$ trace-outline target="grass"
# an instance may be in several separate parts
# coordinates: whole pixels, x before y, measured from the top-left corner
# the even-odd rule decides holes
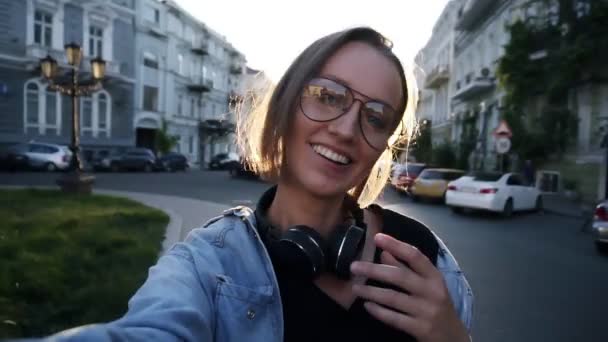
[[[50,190],[0,190],[0,339],[46,335],[78,325],[114,320],[124,314],[129,299],[146,278],[148,269],[157,260],[164,234],[169,218],[163,212],[123,198],[95,195],[88,196],[70,195]]]

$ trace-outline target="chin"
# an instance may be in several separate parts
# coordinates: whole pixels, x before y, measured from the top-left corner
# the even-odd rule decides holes
[[[354,187],[355,185],[343,180],[337,180],[319,174],[309,173],[304,175],[300,175],[298,183],[301,184],[304,189],[318,197],[322,197],[326,198],[331,197],[340,197],[347,193],[350,189]]]

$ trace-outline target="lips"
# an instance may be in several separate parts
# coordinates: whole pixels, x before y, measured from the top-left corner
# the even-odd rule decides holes
[[[338,164],[343,165],[348,165],[353,161],[349,157],[334,150],[328,147],[322,145],[316,144],[311,145],[315,152],[326,159]]]

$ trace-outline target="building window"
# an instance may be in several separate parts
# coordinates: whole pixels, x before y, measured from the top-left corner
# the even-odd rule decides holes
[[[97,57],[103,57],[103,29],[97,26],[92,25],[89,29],[89,55]]]
[[[52,43],[52,20],[53,16],[50,13],[36,9],[34,17],[34,43],[47,47],[51,47]]]
[[[180,135],[175,135],[176,140],[175,151],[179,153],[181,153],[181,148],[182,140]]]
[[[39,86],[35,83],[31,82],[26,87],[26,124],[31,125],[40,125],[39,110]]]
[[[110,95],[105,91],[100,91],[91,96],[81,97],[81,129],[84,135],[86,133],[94,137],[98,137],[102,136],[108,138],[110,137],[111,117]]]
[[[144,52],[144,60],[143,62],[144,66],[155,69],[157,69],[159,68],[158,61],[157,57],[153,54],[146,52]]]
[[[37,80],[30,80],[24,84],[24,130],[27,134],[28,128],[33,128],[38,129],[38,134],[51,134],[60,135],[61,119],[61,95],[57,92],[49,90],[45,86],[38,83]]]
[[[180,75],[184,75],[184,59],[182,54],[178,54],[177,58],[178,60],[178,72]]]
[[[144,84],[143,105],[144,110],[149,111],[157,111],[158,105],[158,89],[159,88],[151,86],[145,85]]]
[[[190,108],[191,110],[190,115],[191,117],[195,117],[196,103],[195,99],[196,98],[192,97],[190,103],[191,101],[191,108]]]
[[[160,13],[159,9],[154,9],[154,22],[158,24],[160,23]]]
[[[183,111],[182,104],[183,100],[183,96],[182,95],[178,95],[177,106],[177,114],[181,116]]]
[[[188,150],[190,154],[193,154],[194,152],[194,138],[193,136],[189,136],[188,145]]]

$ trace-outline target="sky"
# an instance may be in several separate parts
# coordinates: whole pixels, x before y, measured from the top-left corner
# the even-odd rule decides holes
[[[375,0],[371,1],[351,0],[308,0],[304,1],[280,0],[175,0],[181,7],[222,35],[237,49],[246,55],[249,67],[265,71],[273,81],[277,81],[299,53],[315,40],[332,32],[359,25],[371,26],[393,41],[395,54],[406,64],[411,64],[416,54],[426,43],[430,37],[434,24],[448,0]]]

